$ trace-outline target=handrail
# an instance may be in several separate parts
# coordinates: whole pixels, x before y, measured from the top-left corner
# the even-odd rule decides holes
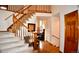
[[[20,19],[23,19],[21,18],[25,16],[25,13],[23,16],[18,19],[17,18],[17,21],[12,24],[12,25],[18,22],[19,19],[20,22]],[[31,7],[33,5],[29,5],[26,9],[25,7],[24,10],[23,10],[23,8],[21,12],[25,10]],[[31,15],[33,12],[29,13],[28,12],[28,16],[26,13],[27,17],[28,17],[30,13]],[[42,12],[41,10],[40,12]],[[28,11],[29,11],[29,10],[28,9]],[[46,12],[45,11],[45,13],[46,13]]]
[[[6,20],[14,14],[12,14],[7,17],[4,19]]]
[[[24,10],[29,9],[28,11],[32,11],[32,10],[30,10],[30,7],[32,7],[32,5],[29,5],[27,8],[23,8],[18,11],[17,11],[20,14],[21,13],[21,14],[24,14],[23,12]],[[43,11],[44,10],[40,11],[40,10],[37,10],[37,6],[33,8],[35,8],[35,10],[33,10],[34,12],[51,13],[51,11]],[[19,12],[20,10],[21,12]],[[18,14],[16,16],[18,16]],[[21,10],[22,10],[22,11]],[[25,13],[26,14],[26,13]]]
[[[24,9],[25,6],[22,9],[18,10],[21,11],[22,13],[23,11],[29,8],[29,7],[31,7],[31,5],[28,6],[27,8]],[[16,15],[16,18],[19,15],[19,13]],[[23,10],[24,9],[24,10]],[[22,11],[21,10],[22,10]]]
[[[24,27],[28,29],[28,27],[27,27],[20,21],[19,21]]]
[[[13,24],[16,24],[19,20],[20,22],[20,19],[24,16],[26,15],[24,15],[22,16],[14,22],[8,29],[12,26],[13,26]],[[27,16],[28,16],[28,15],[27,14]]]
[[[7,17],[4,19],[6,20],[14,14],[12,14]],[[22,12],[26,9],[30,7],[32,5],[30,5],[26,8],[22,11]],[[22,10],[25,6],[21,9],[17,11],[19,11]],[[20,14],[18,13],[16,16],[18,16]]]
[[[57,39],[61,39],[55,35],[51,35],[55,38]]]
[[[17,11],[7,10],[8,11],[16,12],[20,14],[25,14],[22,12],[27,9],[31,9],[29,8],[34,5],[30,5],[29,6],[23,10],[24,9],[22,8],[23,11],[21,12]],[[35,8],[36,10],[34,11],[38,12],[42,12],[43,14],[43,11],[38,11],[37,9],[37,5]],[[50,12],[44,11],[46,13],[51,13],[51,10]],[[30,10],[28,10],[28,11],[29,11]],[[21,9],[20,9],[20,10],[21,10]]]
[[[23,10],[22,11],[22,12],[27,9],[28,9],[33,5],[29,5],[28,7]]]
[[[29,28],[25,26],[21,21],[16,18],[17,20],[12,24],[17,24],[15,23],[20,22],[24,27]]]
[[[35,10],[30,10],[30,7],[28,11],[32,11],[44,13],[51,13],[51,11],[45,10],[40,9],[39,11],[38,6],[39,6],[38,4],[35,8],[34,6]],[[39,8],[42,8],[41,4]],[[49,7],[48,9],[50,9]],[[32,5],[32,7],[33,7],[33,6]]]
[[[24,7],[17,11],[17,12],[22,10],[23,8],[24,10],[25,5]]]

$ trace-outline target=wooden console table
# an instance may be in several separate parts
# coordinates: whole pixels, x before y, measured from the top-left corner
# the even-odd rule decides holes
[[[37,33],[35,31],[34,33],[34,45],[33,50],[39,50],[39,41],[37,37]]]

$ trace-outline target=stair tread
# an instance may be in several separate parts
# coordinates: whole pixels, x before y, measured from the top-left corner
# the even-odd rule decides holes
[[[19,46],[24,45],[24,41],[22,40],[20,41],[12,42],[10,43],[0,44],[0,50],[11,48]]]
[[[8,53],[12,52],[13,53],[26,49],[26,47],[27,46],[24,45],[20,46],[8,49],[2,50],[0,51],[6,53],[7,52]]]
[[[34,47],[29,47],[28,44],[24,44],[24,40],[19,39],[21,38],[15,37],[14,33],[6,32],[0,32],[0,52],[3,53],[27,53],[32,52],[33,48]]]
[[[0,38],[5,37],[14,37],[14,33],[6,32],[0,32]]]
[[[31,49],[26,49],[22,51],[17,52],[19,53],[32,53],[33,52],[33,48],[29,48]]]
[[[17,37],[14,37],[10,38],[1,38],[0,40],[0,44],[12,42],[18,41],[21,40]]]
[[[0,40],[3,39],[8,39],[17,38],[19,37],[1,37]]]
[[[33,48],[28,48],[30,47],[27,48],[19,51],[16,53],[32,53],[33,52]]]

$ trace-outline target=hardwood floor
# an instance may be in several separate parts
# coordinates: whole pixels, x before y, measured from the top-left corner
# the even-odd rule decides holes
[[[52,45],[52,44],[47,41],[43,41],[45,42],[42,42],[43,46],[42,44],[43,48],[39,50],[39,53],[59,53],[59,47],[56,47]]]

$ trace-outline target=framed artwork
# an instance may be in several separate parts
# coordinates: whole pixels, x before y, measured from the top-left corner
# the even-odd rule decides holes
[[[28,23],[28,32],[34,32],[35,30],[35,24],[32,23]]]

